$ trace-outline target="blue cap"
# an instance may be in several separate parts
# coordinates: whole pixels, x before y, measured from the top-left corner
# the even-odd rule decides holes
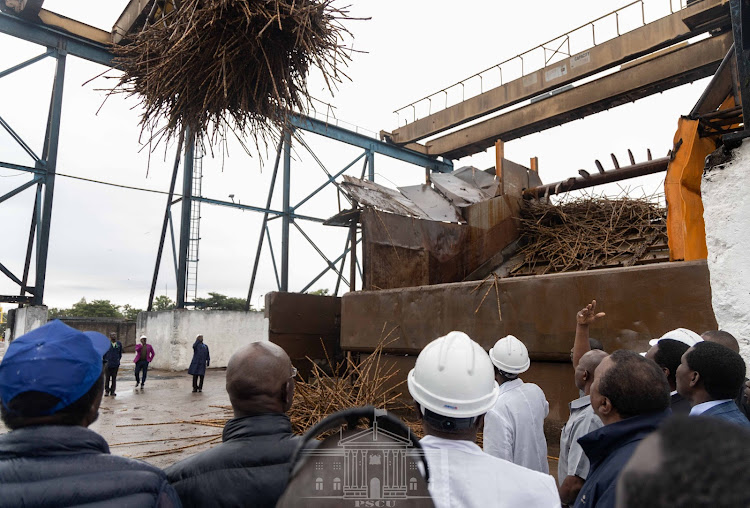
[[[105,335],[97,332],[83,332],[75,329],[58,320],[55,320],[19,337],[10,343],[0,365],[0,398],[7,410],[10,401],[18,395],[30,391],[42,392],[59,398],[61,402],[45,414],[52,414],[70,405],[88,392],[101,375],[103,362],[102,357],[110,346],[110,342]]]

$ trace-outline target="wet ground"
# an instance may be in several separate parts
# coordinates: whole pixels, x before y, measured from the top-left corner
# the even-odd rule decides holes
[[[90,428],[103,436],[109,444],[113,454],[134,458],[139,458],[161,468],[167,467],[177,461],[208,448],[213,444],[220,442],[221,426],[208,426],[206,420],[228,418],[232,415],[224,409],[210,406],[229,406],[229,400],[225,390],[225,369],[208,369],[205,377],[202,393],[192,393],[192,377],[185,372],[174,372],[150,370],[143,389],[136,388],[132,365],[126,365],[118,371],[116,397],[103,397],[99,418]],[[7,428],[0,422],[0,434],[7,432]],[[204,424],[192,423],[202,419]]]

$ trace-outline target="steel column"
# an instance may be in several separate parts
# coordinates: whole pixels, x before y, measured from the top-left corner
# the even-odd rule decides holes
[[[153,303],[165,240],[171,214],[170,210],[179,167],[179,161],[182,154],[182,149],[186,132],[183,131],[180,136],[176,152],[172,176],[164,214],[161,233],[157,255],[147,308],[147,311],[152,311]]]
[[[250,310],[252,294],[253,293],[264,237],[267,229],[268,217],[268,213],[266,210],[263,217],[257,249],[252,271],[251,280],[245,306],[246,311]],[[283,145],[283,139],[279,139],[274,166],[266,204],[266,209],[270,208],[273,196]]]
[[[750,129],[747,122],[750,121],[750,64],[748,60],[750,56],[750,0],[730,0],[730,8],[734,41],[735,54],[743,117],[744,130],[723,137],[724,141],[736,142],[750,136]]]
[[[177,299],[176,306],[179,310],[185,308],[187,265],[188,248],[190,239],[190,229],[193,171],[195,140],[195,132],[189,127],[185,127],[185,145],[183,171],[183,187],[181,208],[180,231],[180,237],[178,257],[177,280]]]
[[[374,153],[372,150],[368,150],[367,152],[368,170],[368,179],[373,182],[375,178]]]
[[[34,296],[32,300],[32,305],[43,305],[51,221],[59,137],[66,59],[66,51],[58,50],[56,54],[56,67],[51,99],[47,128],[41,161],[37,162],[37,166],[45,170],[44,181],[44,196],[41,217],[38,224],[38,232],[36,252],[35,289]]]
[[[290,207],[290,187],[291,165],[291,137],[292,131],[290,126],[284,133],[284,155],[283,178],[283,195],[282,238],[281,265],[281,292],[287,292],[289,277],[288,271],[289,265],[289,241],[290,225],[293,219],[290,215],[294,212]]]

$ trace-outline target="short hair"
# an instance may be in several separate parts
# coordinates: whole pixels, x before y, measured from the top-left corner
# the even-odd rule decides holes
[[[669,374],[667,378],[670,384],[676,384],[676,379],[675,377],[677,368],[680,364],[682,355],[691,347],[680,341],[672,339],[660,339],[657,344],[657,349],[653,359],[658,366],[669,369]]]
[[[693,346],[686,356],[687,365],[690,369],[699,373],[705,389],[713,400],[734,399],[739,392],[744,381],[746,370],[745,362],[739,354],[718,343],[703,341]]]
[[[605,351],[602,343],[598,339],[589,337],[589,345],[591,350],[600,350]]]
[[[609,356],[613,364],[598,381],[598,390],[601,395],[608,398],[619,415],[623,418],[628,418],[644,414],[667,410],[670,404],[670,388],[662,371],[655,363],[634,352],[626,350],[617,350]]]
[[[720,344],[736,352],[740,350],[739,344],[736,338],[731,333],[721,330],[710,330],[703,333],[701,336],[706,340]]]
[[[0,417],[7,427],[13,430],[20,428],[37,424],[36,420],[41,417],[54,419],[45,423],[49,425],[78,425],[91,408],[97,397],[104,387],[104,378],[102,374],[84,395],[74,402],[51,415],[46,416],[48,412],[60,402],[59,398],[43,392],[29,391],[19,394],[7,403],[0,403]]]
[[[675,416],[666,420],[656,432],[660,439],[661,463],[648,472],[626,469],[621,475],[618,489],[628,505],[655,508],[705,508],[717,506],[750,506],[750,489],[740,487],[748,483],[750,467],[750,431],[740,426],[717,418],[702,416]]]

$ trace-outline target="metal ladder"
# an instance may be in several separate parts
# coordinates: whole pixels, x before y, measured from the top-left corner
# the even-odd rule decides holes
[[[200,231],[200,221],[201,217],[200,212],[201,202],[197,200],[191,199],[191,208],[189,240],[187,260],[186,295],[186,300],[195,300],[197,296]],[[201,197],[202,177],[202,161],[204,156],[204,152],[201,146],[196,143],[193,168],[192,191],[192,197]]]

